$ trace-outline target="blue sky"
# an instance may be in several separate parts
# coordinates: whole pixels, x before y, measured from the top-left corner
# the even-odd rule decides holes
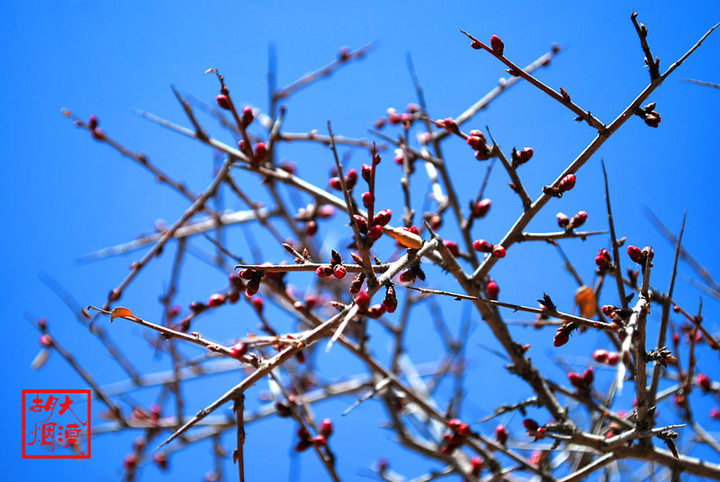
[[[187,207],[181,196],[158,184],[136,165],[93,140],[59,113],[64,106],[84,118],[95,112],[108,133],[199,191],[210,182],[213,156],[206,148],[140,119],[132,110],[143,109],[185,125],[185,119],[169,85],[210,103],[217,93],[217,80],[202,74],[209,66],[221,69],[237,102],[267,109],[266,76],[269,44],[276,46],[280,86],[334,59],[340,47],[375,43],[371,55],[296,95],[289,103],[286,128],[293,132],[324,131],[328,119],[338,134],[369,138],[368,127],[390,107],[402,108],[416,100],[404,58],[411,53],[433,117],[455,116],[495,86],[505,69],[488,55],[470,49],[461,28],[484,40],[496,33],[504,39],[507,56],[524,66],[558,43],[564,50],[537,76],[553,87],[563,86],[577,103],[608,123],[647,85],[648,76],[626,2],[545,2],[462,2],[440,7],[438,2],[368,2],[350,7],[327,1],[304,7],[292,2],[79,2],[30,4],[4,1],[0,3],[1,144],[0,191],[6,196],[2,245],[4,272],[0,299],[8,343],[4,355],[9,373],[0,401],[11,421],[1,442],[8,476],[34,479],[49,471],[63,480],[116,480],[120,464],[133,439],[123,436],[96,437],[91,462],[24,461],[20,457],[19,401],[22,388],[86,388],[65,362],[54,354],[42,372],[28,368],[37,350],[37,334],[23,315],[48,316],[52,330],[105,384],[122,379],[122,373],[39,278],[52,276],[82,304],[100,304],[142,252],[91,264],[77,263],[79,256],[152,230],[157,218],[173,222]],[[576,191],[549,206],[529,226],[534,231],[553,229],[555,212],[589,211],[588,229],[606,229],[600,159],[607,163],[619,235],[640,246],[654,245],[657,258],[653,281],[663,291],[669,283],[673,249],[652,226],[644,211],[649,207],[676,232],[687,209],[686,247],[713,273],[720,272],[717,250],[717,110],[720,91],[680,81],[685,77],[720,83],[720,40],[717,33],[651,97],[663,119],[659,129],[648,128],[639,118],[631,119],[579,173]],[[473,126],[489,126],[503,148],[533,146],[536,158],[521,171],[533,198],[593,139],[590,127],[573,122],[571,113],[527,84],[519,83],[478,116]],[[532,305],[545,289],[569,309],[575,287],[555,251],[544,246],[518,245],[493,273],[506,300]],[[376,428],[385,413],[370,404],[343,420],[336,441],[343,475],[351,481],[384,455],[402,472],[411,477],[431,468],[397,448],[388,433]],[[681,8],[669,2],[636,2],[632,6],[650,30],[649,43],[665,69],[720,19],[717,2],[698,2]],[[323,473],[311,454],[290,458],[292,424],[274,421],[256,425],[249,432],[250,480],[283,480],[293,463],[302,466],[302,481]],[[482,329],[478,328],[471,355],[478,377],[468,404],[468,417],[480,418],[496,404],[514,400],[524,393],[481,396],[490,370],[504,364],[479,347]],[[499,238],[517,218],[519,205],[499,167],[487,193],[495,204],[478,237]],[[171,257],[165,256],[145,271],[125,301],[139,312],[158,315],[157,297],[167,277]],[[459,180],[458,189],[467,199],[476,193],[485,171],[458,141],[447,145],[451,171]],[[332,161],[327,149],[291,145],[280,151],[312,179],[322,184]],[[197,263],[189,265],[179,300],[184,305],[224,286],[224,276]],[[107,328],[140,364],[154,370],[167,365],[150,357],[140,329],[116,324]],[[569,241],[564,246],[587,283],[592,280],[594,254],[608,243],[604,240]],[[211,466],[208,445],[173,463],[176,480],[198,480]],[[389,152],[381,185],[396,213],[403,204]],[[701,293],[686,281],[695,275],[682,264],[677,297],[694,311]],[[196,410],[223,392],[232,377],[188,394]],[[411,334],[418,361],[433,361],[433,352],[421,349],[432,324],[418,315],[418,332]],[[548,332],[523,336],[542,345],[532,360],[554,370]],[[600,346],[601,339],[589,337],[562,355],[571,363]],[[704,296],[704,312],[709,328],[717,330],[718,301]],[[332,354],[328,363],[339,360],[333,376],[356,373],[361,367]],[[337,416],[351,401],[329,403],[317,413]],[[349,162],[356,167],[367,160],[356,152]],[[700,363],[710,367],[717,359],[706,353]],[[462,317],[462,308],[452,307],[448,316]],[[436,285],[450,289],[455,285],[442,279]],[[206,120],[209,130],[220,133],[219,127]],[[144,475],[148,481],[156,475],[150,468]]]

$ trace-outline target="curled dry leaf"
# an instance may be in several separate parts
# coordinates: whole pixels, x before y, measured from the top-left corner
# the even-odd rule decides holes
[[[39,370],[47,361],[49,357],[50,350],[43,348],[36,356],[31,363],[31,368],[35,370]]]
[[[111,315],[111,322],[118,317],[124,318],[132,320],[136,320],[137,318],[128,308],[122,307],[117,307],[112,310]]]
[[[415,249],[420,249],[423,244],[422,238],[418,235],[400,228],[396,228],[387,231],[387,234],[397,241],[399,243],[404,246],[408,248]]]
[[[592,318],[597,311],[597,302],[593,288],[588,286],[582,286],[576,291],[575,300],[580,309],[580,315],[585,318]]]

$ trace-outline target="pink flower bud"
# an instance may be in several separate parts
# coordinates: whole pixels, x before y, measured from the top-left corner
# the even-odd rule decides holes
[[[564,229],[568,226],[570,222],[570,218],[565,214],[561,212],[558,212],[556,216],[557,216],[557,222],[559,226],[560,227]]]
[[[502,246],[495,246],[492,251],[493,255],[494,256],[498,258],[504,258],[506,255],[506,249]]]
[[[219,107],[226,110],[230,110],[231,108],[231,103],[229,99],[226,95],[221,94],[216,97],[216,101]]]
[[[253,121],[254,120],[254,116],[252,108],[249,106],[245,106],[243,109],[241,117],[242,125],[245,127],[249,126]]]
[[[341,181],[339,177],[333,177],[329,179],[329,184],[333,189],[337,190],[341,190],[342,189],[342,185]]]
[[[570,224],[574,227],[579,227],[583,225],[586,221],[588,217],[588,213],[585,211],[579,211],[572,219]]]
[[[267,150],[265,143],[261,142],[260,142],[256,144],[255,153],[255,162],[259,163],[263,162],[266,158],[268,153]]]
[[[369,164],[363,164],[361,168],[361,175],[364,181],[365,180],[369,184],[371,180],[372,168]]]
[[[322,265],[317,268],[316,269],[316,274],[321,278],[326,278],[332,275],[333,275],[334,270],[333,269],[330,265]]]
[[[345,180],[348,190],[351,190],[355,185],[357,181],[358,177],[357,171],[354,169],[350,169],[347,174]]]
[[[247,352],[248,348],[246,344],[242,342],[239,342],[232,347],[230,351],[231,356],[235,358],[240,358],[244,356]]]
[[[456,242],[449,240],[444,240],[443,243],[451,254],[456,257],[460,254],[458,246]]]
[[[504,425],[501,424],[496,427],[495,431],[495,435],[496,439],[500,444],[504,445],[508,442],[509,434],[507,430]]]
[[[224,295],[217,293],[211,296],[208,301],[207,305],[211,307],[217,307],[222,305],[225,303],[226,299]]]
[[[373,240],[377,240],[378,239],[382,236],[383,232],[382,226],[378,224],[375,225],[368,229],[368,237]]]
[[[609,354],[606,350],[602,349],[598,349],[593,352],[593,358],[596,362],[601,363],[607,363]]]

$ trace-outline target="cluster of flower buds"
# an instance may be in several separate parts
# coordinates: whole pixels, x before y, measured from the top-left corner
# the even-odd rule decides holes
[[[560,180],[557,186],[544,186],[543,191],[544,193],[554,197],[562,197],[563,193],[573,189],[576,183],[576,176],[573,174],[568,174]]]
[[[374,319],[380,318],[386,312],[386,308],[385,304],[377,304],[370,306],[371,297],[367,291],[364,291],[355,298],[355,302],[358,307],[360,313]]]
[[[478,161],[483,161],[487,160],[491,157],[493,150],[493,146],[488,146],[484,134],[479,130],[471,130],[466,140],[467,144],[476,151],[475,156]]]
[[[405,113],[398,113],[396,109],[392,108],[388,108],[386,112],[387,114],[386,118],[381,118],[375,121],[374,127],[381,130],[387,123],[394,125],[402,124],[404,128],[409,128],[414,120],[416,114],[420,112],[420,107],[416,104],[410,103],[407,107]]]
[[[313,445],[320,447],[326,446],[328,438],[333,434],[333,425],[331,419],[325,419],[321,424],[318,433],[315,437],[311,437],[309,433],[302,427],[297,430],[299,440],[294,449],[298,452],[303,452]]]
[[[644,268],[648,261],[651,268],[653,266],[651,262],[654,256],[653,247],[647,246],[642,249],[632,245],[629,245],[627,249],[628,256],[636,263],[640,264]]]
[[[506,254],[506,250],[503,246],[499,245],[495,245],[483,239],[479,239],[474,241],[473,242],[473,249],[476,251],[486,253],[492,253],[492,255],[498,258],[503,258]]]
[[[536,441],[544,437],[546,432],[546,428],[544,426],[540,426],[534,419],[527,418],[523,420],[523,425],[527,431],[529,436],[534,436]]]
[[[571,218],[570,218],[565,214],[561,212],[557,212],[557,222],[559,226],[567,231],[570,231],[575,228],[583,225],[587,220],[589,214],[585,211],[580,211]]]
[[[606,364],[611,366],[615,366],[619,361],[619,354],[616,352],[609,352],[603,349],[599,349],[594,351],[592,356],[594,360],[598,363]]]
[[[588,367],[582,375],[575,372],[568,372],[568,378],[571,384],[578,389],[578,393],[582,395],[586,395],[590,392],[594,378],[594,371],[592,367]]]
[[[661,116],[658,112],[654,110],[656,106],[655,101],[643,107],[636,110],[635,114],[641,117],[645,122],[649,126],[654,128],[658,127],[661,121]]]
[[[443,441],[441,451],[443,455],[450,455],[459,447],[463,444],[467,437],[472,436],[472,431],[469,424],[462,422],[458,419],[452,419],[448,421],[449,432],[448,432],[443,435]]]
[[[247,296],[251,297],[256,294],[259,290],[261,280],[264,274],[263,272],[250,269],[242,269],[238,274],[240,278],[247,281],[245,291]]]
[[[358,172],[354,169],[350,169],[345,176],[345,184],[348,190],[348,191],[352,191],[358,179]],[[338,190],[342,190],[342,183],[340,178],[336,176],[331,177],[329,183],[332,188]]]
[[[482,218],[486,216],[490,209],[492,205],[492,201],[486,198],[481,200],[477,202],[473,201],[470,202],[470,209],[472,218]]]
[[[533,157],[534,151],[532,147],[526,147],[518,151],[514,147],[511,155],[511,167],[515,168],[529,161]]]
[[[331,276],[333,276],[338,279],[344,278],[347,273],[347,270],[343,264],[342,259],[340,255],[336,250],[332,250],[331,264],[319,266],[316,270],[316,273],[319,277],[324,278]]]
[[[595,258],[595,263],[599,268],[600,270],[607,269],[613,269],[612,259],[610,254],[608,250],[603,248],[599,250],[599,251]]]

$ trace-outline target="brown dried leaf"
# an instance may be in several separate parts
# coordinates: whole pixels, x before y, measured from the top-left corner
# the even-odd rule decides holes
[[[111,315],[111,322],[118,317],[124,318],[132,320],[137,320],[137,318],[128,308],[122,307],[117,307],[112,310]]]
[[[423,244],[422,238],[418,235],[400,228],[395,228],[386,232],[389,235],[399,243],[404,246],[408,248],[415,249],[420,249]]]
[[[580,315],[585,318],[591,318],[597,313],[597,302],[593,288],[588,286],[582,286],[576,291],[575,300],[580,309]]]

